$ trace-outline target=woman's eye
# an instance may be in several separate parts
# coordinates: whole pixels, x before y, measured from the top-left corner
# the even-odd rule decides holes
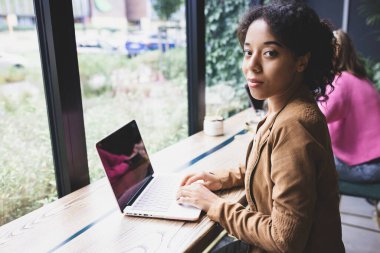
[[[271,57],[275,57],[279,54],[275,51],[267,51],[263,54],[266,56]]]
[[[248,50],[244,50],[243,52],[244,56],[251,56],[252,54],[253,53]]]

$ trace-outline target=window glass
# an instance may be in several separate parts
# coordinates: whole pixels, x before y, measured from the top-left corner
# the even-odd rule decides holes
[[[57,195],[47,113],[42,75],[37,33],[36,28],[33,1],[11,0],[0,0],[0,140],[0,226],[37,208],[55,199]]]
[[[242,53],[236,34],[236,29],[240,18],[247,8],[250,1],[244,0],[216,1],[212,0],[205,0],[205,7],[206,31],[206,115],[218,115],[226,118],[242,110],[248,106],[249,100],[244,88],[245,82],[241,71]]]
[[[92,181],[104,176],[103,168],[95,148],[95,143],[133,119],[137,122],[149,155],[187,136],[188,131],[187,112],[186,42],[186,26],[184,1],[146,0],[95,0],[91,6],[87,0],[72,0],[74,16],[76,23],[76,38],[81,85],[90,176]]]

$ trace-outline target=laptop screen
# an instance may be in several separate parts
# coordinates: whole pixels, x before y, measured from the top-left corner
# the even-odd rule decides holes
[[[138,194],[152,178],[153,170],[145,147],[136,123],[135,121],[132,121],[97,143],[96,147],[115,196],[122,212],[129,203],[134,201]]]

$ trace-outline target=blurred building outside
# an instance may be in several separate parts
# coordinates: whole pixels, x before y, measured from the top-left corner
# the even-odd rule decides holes
[[[138,53],[143,50],[151,50],[172,48],[178,45],[184,46],[186,39],[185,35],[186,23],[183,15],[184,11],[183,7],[173,15],[171,19],[167,21],[160,21],[151,4],[157,0],[72,0],[73,8],[73,13],[76,27],[77,43],[84,47],[95,48],[106,51],[116,50],[128,54],[127,46],[127,42],[144,44],[144,48],[139,49]],[[29,0],[0,0],[0,31],[12,33],[13,31],[28,30],[35,29],[36,19],[35,20],[33,1]],[[160,33],[163,26],[167,27],[167,34]],[[147,45],[153,43],[156,44],[152,46]],[[156,46],[158,43],[161,47]]]

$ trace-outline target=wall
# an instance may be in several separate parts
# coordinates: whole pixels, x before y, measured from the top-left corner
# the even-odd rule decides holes
[[[356,48],[363,56],[368,57],[374,60],[380,60],[380,41],[376,41],[375,28],[367,26],[365,22],[365,18],[359,14],[358,9],[359,6],[362,1],[356,0],[351,0],[350,5],[349,12],[350,14],[348,22],[348,33],[353,41]],[[343,8],[344,0],[306,0],[310,7],[316,10],[316,11],[321,18],[327,19],[337,28],[341,28],[342,24]]]

